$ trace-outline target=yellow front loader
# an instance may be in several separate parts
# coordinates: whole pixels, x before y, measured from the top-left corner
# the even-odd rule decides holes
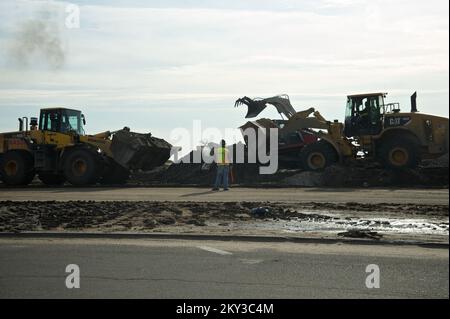
[[[442,117],[424,113],[418,111],[416,102],[417,92],[411,96],[411,107],[409,111],[401,111],[399,103],[385,103],[387,93],[372,93],[351,95],[347,96],[346,114],[343,130],[343,135],[354,147],[354,157],[372,158],[387,168],[391,169],[414,168],[423,160],[437,158],[449,152],[449,119]],[[330,139],[328,134],[324,134],[324,139],[329,139],[331,144],[334,139]],[[339,147],[335,148],[339,152]]]
[[[411,97],[411,110],[407,112],[401,112],[399,103],[385,103],[386,93],[367,93],[347,96],[346,114],[344,123],[337,121],[327,121],[313,108],[297,113],[290,103],[289,98],[285,95],[262,99],[252,99],[245,97],[237,100],[235,106],[242,104],[249,106],[246,117],[255,117],[269,105],[275,106],[279,113],[287,118],[282,120],[271,120],[265,119],[254,121],[254,127],[278,127],[280,140],[287,140],[293,136],[301,136],[304,130],[314,129],[313,133],[317,138],[313,140],[302,139],[301,149],[294,156],[292,161],[298,161],[305,170],[319,170],[338,162],[346,162],[350,160],[363,158],[375,160],[385,167],[390,169],[413,168],[417,166],[421,160],[437,158],[449,152],[449,119],[433,115],[418,112],[416,104],[416,92]],[[249,122],[240,128],[250,127],[253,122]]]
[[[164,140],[156,138],[148,134],[133,133],[127,128],[112,132],[108,131],[94,135],[86,135],[83,128],[85,118],[81,111],[64,108],[49,108],[41,110],[39,120],[35,118],[19,118],[19,131],[0,134],[0,178],[7,185],[28,185],[37,174],[39,178],[46,185],[60,185],[66,182],[76,186],[92,185],[98,182],[105,184],[124,184],[132,170],[148,170],[165,163],[170,156],[171,145]]]

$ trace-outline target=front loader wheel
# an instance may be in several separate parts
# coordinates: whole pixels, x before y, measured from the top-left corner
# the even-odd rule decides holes
[[[405,137],[400,137],[394,140],[388,140],[381,143],[378,148],[378,160],[384,167],[392,169],[413,168],[417,166],[420,160],[419,152],[419,148],[417,143],[414,139],[407,136],[403,136]]]
[[[62,175],[47,173],[43,173],[38,175],[39,179],[46,185],[51,186],[58,186],[63,185],[66,180],[66,178]]]
[[[3,155],[0,164],[0,168],[3,181],[6,185],[15,186],[24,185],[28,185],[34,178],[35,174],[32,156],[23,152],[14,151],[10,151]]]
[[[320,170],[337,162],[338,158],[336,151],[334,149],[328,142],[322,140],[317,142],[307,145],[300,151],[300,157],[301,163],[303,168],[307,170]]]
[[[66,178],[69,183],[75,186],[81,186],[90,185],[96,183],[98,177],[99,167],[97,157],[95,153],[89,150],[83,149],[75,149],[68,154],[64,161],[63,166],[64,177]]]

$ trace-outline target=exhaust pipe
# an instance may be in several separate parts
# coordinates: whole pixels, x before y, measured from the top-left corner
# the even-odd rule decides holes
[[[23,118],[18,118],[19,124],[19,131],[28,131],[28,118],[26,117],[21,117]],[[25,128],[24,125],[24,121],[25,123]]]
[[[18,118],[19,124],[19,131],[22,132],[23,130],[23,119],[22,118]]]
[[[411,112],[413,113],[417,112],[417,103],[416,105],[417,92],[414,92],[412,96],[411,97]]]

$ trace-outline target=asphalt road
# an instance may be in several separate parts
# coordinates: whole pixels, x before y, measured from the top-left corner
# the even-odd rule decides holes
[[[369,246],[335,244],[253,243],[243,242],[160,240],[134,240],[18,239],[0,239],[0,298],[210,298],[449,298],[449,262],[447,249],[410,246]],[[80,270],[80,288],[68,289],[65,284],[67,274],[65,270],[68,264],[77,264]],[[380,270],[380,288],[366,288],[366,267],[370,264],[377,264]]]
[[[126,188],[102,188],[98,187],[88,188],[73,188],[69,187],[53,188],[43,188],[32,188],[16,189],[0,188],[0,201],[9,200],[19,201],[36,200],[44,201],[49,200],[67,201],[72,200],[85,200],[108,201],[118,200],[139,201],[255,201],[290,202],[323,202],[336,203],[347,202],[370,203],[408,203],[449,205],[449,194],[448,189],[359,189],[344,188],[336,189],[312,188],[275,188],[271,189],[255,188],[234,188],[227,192],[213,192],[205,188]]]

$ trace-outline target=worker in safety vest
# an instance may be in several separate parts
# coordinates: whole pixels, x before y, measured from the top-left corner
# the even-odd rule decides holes
[[[226,144],[225,140],[221,140],[221,147],[215,148],[215,161],[217,165],[217,171],[216,178],[213,190],[215,191],[219,190],[219,188],[223,183],[223,188],[226,192],[228,189],[228,178],[230,166],[229,153],[228,149],[226,148]]]

